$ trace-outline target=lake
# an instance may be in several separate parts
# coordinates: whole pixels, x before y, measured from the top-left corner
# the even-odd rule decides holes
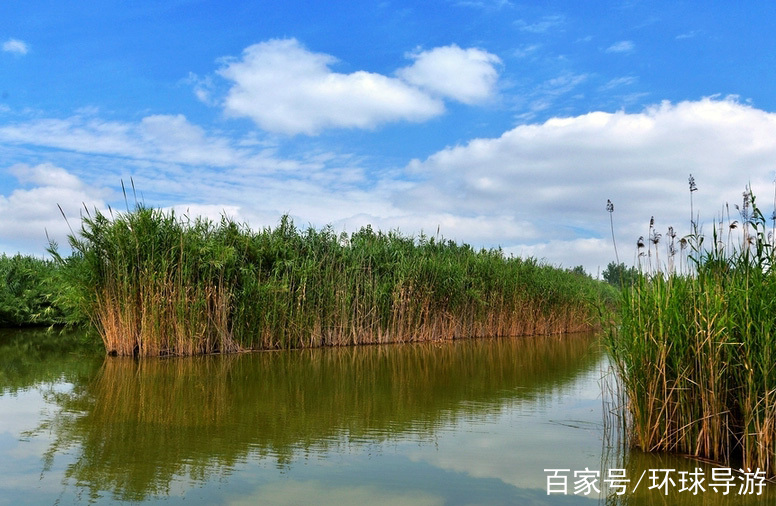
[[[601,393],[612,384],[599,336],[586,334],[473,340],[142,360],[107,357],[79,333],[48,333],[38,330],[0,330],[0,504],[56,504],[134,502],[177,504],[400,504],[404,505],[545,504],[769,504],[776,500],[769,483],[758,489],[759,480],[685,458],[623,451],[617,443],[616,417],[608,416],[610,397]],[[617,484],[629,491],[619,497]]]

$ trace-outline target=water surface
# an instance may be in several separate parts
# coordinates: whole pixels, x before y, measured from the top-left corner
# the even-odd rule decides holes
[[[105,357],[78,334],[49,334],[39,331],[1,331],[0,336],[0,504],[51,504],[131,502],[254,504],[767,504],[768,497],[732,494],[676,492],[679,484],[666,496],[659,490],[647,490],[648,476],[635,495],[616,496],[599,481],[600,493],[574,493],[573,471],[623,469],[634,481],[648,469],[702,470],[710,478],[710,467],[687,459],[620,452],[605,435],[601,380],[607,361],[595,335],[580,335],[478,340],[145,360]],[[547,469],[569,469],[567,493],[548,495]]]

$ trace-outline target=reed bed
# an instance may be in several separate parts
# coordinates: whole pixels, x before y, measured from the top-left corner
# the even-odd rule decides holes
[[[80,235],[69,238],[74,254],[64,259],[52,251],[63,265],[69,291],[64,297],[70,310],[89,319],[98,329],[109,353],[119,355],[184,355],[262,349],[278,349],[451,339],[463,337],[547,334],[588,330],[600,324],[602,303],[608,293],[603,283],[528,259],[506,257],[501,250],[479,250],[434,237],[405,237],[397,232],[381,233],[368,226],[350,235],[335,233],[331,228],[299,230],[287,216],[277,226],[256,232],[225,218],[216,223],[138,206],[134,211],[109,216],[99,213],[83,217]]]
[[[21,255],[7,256],[3,253],[0,257],[0,327],[16,327],[38,325],[51,325],[64,322],[65,316],[62,309],[55,303],[55,296],[59,285],[57,277],[58,272],[56,263],[51,260]]]
[[[776,474],[776,295],[773,237],[765,218],[755,204],[751,191],[746,189],[740,220],[716,223],[708,245],[697,231],[689,237],[685,272],[654,266],[652,270],[643,270],[637,282],[623,288],[619,327],[609,334],[608,344],[626,394],[632,445],[647,451],[664,451],[688,454],[732,466],[762,470],[769,476]]]

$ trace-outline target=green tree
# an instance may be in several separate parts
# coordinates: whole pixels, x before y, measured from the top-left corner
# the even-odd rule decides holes
[[[569,272],[578,275],[590,278],[591,276],[585,271],[584,266],[580,265],[577,266],[571,269],[569,269]]]
[[[605,281],[616,287],[632,286],[638,278],[640,272],[634,267],[628,267],[623,263],[610,262],[602,273]]]

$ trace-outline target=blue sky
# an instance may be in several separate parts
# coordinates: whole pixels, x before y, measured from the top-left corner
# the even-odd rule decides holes
[[[77,221],[80,207],[123,208],[121,181],[132,179],[148,204],[217,218],[223,212],[254,227],[272,226],[286,212],[300,225],[332,226],[339,231],[353,231],[366,224],[411,234],[430,233],[484,247],[502,246],[509,253],[534,256],[567,268],[581,264],[594,274],[614,258],[605,199],[615,202],[614,224],[622,261],[633,262],[637,237],[646,234],[651,215],[661,231],[671,225],[686,234],[689,221],[688,174],[697,180],[696,206],[708,223],[719,214],[725,202],[736,203],[749,182],[770,215],[776,157],[776,20],[776,4],[769,3],[512,1],[344,2],[208,2],[50,2],[9,0],[0,5],[0,251],[42,254],[48,234],[63,243],[67,228],[56,204]]]

